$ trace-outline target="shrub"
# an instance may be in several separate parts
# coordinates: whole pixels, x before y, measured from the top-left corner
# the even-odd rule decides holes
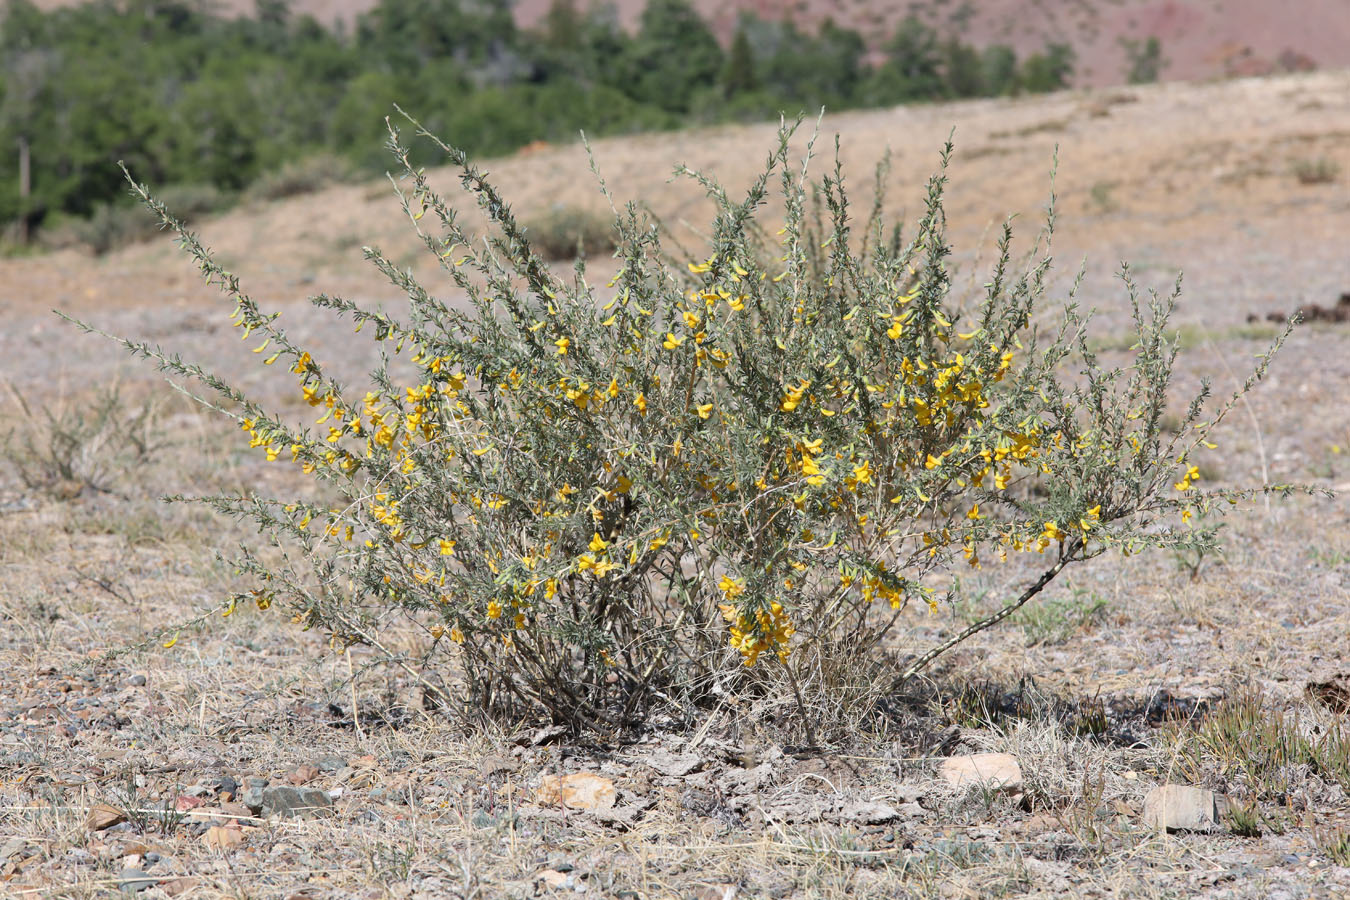
[[[525,234],[534,248],[547,260],[570,260],[579,256],[592,256],[602,253],[610,253],[616,249],[616,233],[612,219],[575,206],[555,206],[551,211],[526,225]]]
[[[1319,157],[1315,159],[1299,159],[1294,161],[1290,170],[1301,185],[1315,185],[1332,183],[1336,181],[1339,176],[1340,170],[1339,164],[1334,160],[1324,157]]]
[[[49,245],[59,247],[74,244],[82,245],[98,257],[117,249],[147,240],[160,231],[162,223],[142,206],[122,203],[102,203],[86,219],[73,221],[46,240]],[[167,187],[162,193],[162,202],[174,209],[176,218],[185,223],[195,221],[206,215],[219,211],[228,205],[229,196],[213,186],[188,184]]]
[[[37,415],[20,391],[8,384],[8,392],[18,409],[14,418],[19,424],[0,439],[0,452],[26,487],[66,501],[88,491],[117,494],[117,485],[124,477],[163,449],[166,441],[158,426],[158,405],[148,400],[134,406],[124,400],[119,385],[115,383],[87,397],[73,398],[64,396]]]
[[[503,196],[461,153],[417,127],[459,170],[459,181],[492,221],[488,240],[469,234],[391,129],[391,148],[401,164],[403,209],[468,308],[453,310],[375,248],[365,256],[410,298],[406,319],[321,294],[315,306],[347,317],[417,372],[404,382],[386,360],[360,388],[341,387],[142,186],[136,188],[235,307],[231,317],[267,364],[283,363],[318,416],[316,427],[295,427],[210,371],[133,340],[126,347],[212,389],[260,453],[298,467],[339,502],[248,496],[210,498],[218,511],[257,521],[279,553],[242,552],[238,564],[257,584],[228,602],[282,607],[303,627],[325,629],[336,647],[365,643],[412,673],[447,654],[459,664],[442,697],[467,717],[547,715],[578,728],[624,729],[657,707],[687,717],[719,699],[774,694],[804,713],[836,673],[856,672],[884,640],[905,630],[908,606],[934,610],[957,597],[955,573],[1021,555],[1037,567],[1024,581],[1009,573],[999,610],[912,659],[898,677],[909,678],[964,638],[1011,615],[1068,567],[1112,550],[1196,546],[1212,539],[1191,521],[1195,511],[1248,494],[1200,488],[1195,457],[1233,402],[1205,417],[1207,385],[1189,403],[1182,434],[1163,436],[1161,426],[1176,349],[1166,324],[1178,295],[1141,295],[1123,272],[1138,334],[1128,367],[1104,368],[1088,346],[1085,319],[1069,304],[1050,328],[1037,324],[1050,270],[1053,201],[1043,241],[1024,267],[1013,260],[1009,225],[983,295],[964,298],[952,286],[943,205],[949,144],[927,186],[923,213],[908,243],[882,226],[880,196],[862,227],[854,223],[839,163],[815,186],[790,158],[791,128],[784,128],[763,172],[738,201],[711,177],[686,170],[717,204],[705,256],[677,265],[664,253],[661,230],[630,203],[616,215],[618,273],[606,284],[556,275],[536,253]],[[422,632],[428,649],[421,660],[395,652],[390,632],[402,622]],[[777,233],[757,222],[775,181],[786,215]],[[814,742],[821,724],[805,713],[794,720]],[[846,709],[837,724],[857,728],[857,714]],[[1241,390],[1265,374],[1267,356]]]
[[[315,193],[331,185],[348,180],[352,177],[352,165],[340,157],[321,153],[288,163],[277,169],[261,175],[248,190],[248,197],[258,200],[272,201]]]

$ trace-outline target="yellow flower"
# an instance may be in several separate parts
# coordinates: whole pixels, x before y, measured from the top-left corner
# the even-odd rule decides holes
[[[685,339],[682,337],[678,337],[672,333],[668,333],[662,345],[666,349],[671,350],[675,349],[681,345]]]
[[[453,555],[456,542],[451,540],[441,539],[439,542],[439,547],[440,555],[445,556],[449,556]]]
[[[594,552],[600,552],[606,549],[609,545],[598,533],[594,533],[592,538],[588,545],[588,549]]]
[[[570,346],[570,339],[566,337],[562,337],[554,342],[558,349],[557,350],[558,355],[566,355]]]
[[[698,414],[701,419],[708,419],[713,408],[713,403],[708,403],[706,404],[698,405],[696,408]]]
[[[503,608],[497,600],[493,600],[489,602],[487,609],[487,618],[493,620],[497,619],[501,617]]]
[[[647,402],[644,393],[639,392],[634,399],[634,404],[640,414],[645,415],[647,408]]]
[[[796,409],[800,403],[803,396],[810,383],[808,380],[803,379],[798,386],[789,386],[786,391],[785,395],[780,402],[780,409],[786,412],[790,412]]]
[[[719,582],[719,587],[727,601],[733,601],[746,591],[744,581],[737,579],[732,579],[729,575],[724,575]],[[730,622],[733,611],[731,607],[724,605],[719,607]]]
[[[457,625],[452,627],[449,634],[451,640],[458,644],[462,644],[464,640],[464,635],[460,628]]]

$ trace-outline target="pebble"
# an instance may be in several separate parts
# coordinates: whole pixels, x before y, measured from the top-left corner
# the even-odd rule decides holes
[[[126,868],[119,874],[118,886],[121,891],[128,894],[133,894],[152,888],[158,883],[158,879],[137,868]]]
[[[128,685],[135,687],[141,687],[146,685],[147,679],[145,675],[141,674],[137,674],[128,679]]]

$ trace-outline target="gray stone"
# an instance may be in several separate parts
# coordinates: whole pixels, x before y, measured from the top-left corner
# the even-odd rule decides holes
[[[1164,784],[1153,788],[1145,798],[1141,817],[1146,824],[1158,829],[1169,831],[1217,832],[1225,830],[1220,817],[1227,811],[1228,803],[1227,799],[1209,790],[1182,785]]]
[[[279,785],[266,788],[262,792],[261,815],[265,818],[276,816],[283,818],[310,817],[331,807],[331,800],[326,792],[316,788],[283,786]]]
[[[246,777],[244,781],[242,793],[238,797],[239,801],[249,808],[255,816],[260,813],[264,804],[264,793],[267,788],[267,780],[260,777]]]
[[[121,891],[128,894],[134,894],[148,889],[157,885],[158,879],[137,868],[128,868],[121,871],[118,881],[118,886]]]
[[[839,817],[846,822],[853,822],[866,825],[875,825],[886,824],[900,817],[900,812],[888,804],[874,801],[852,800],[845,803]]]
[[[682,777],[697,771],[703,764],[702,759],[694,753],[675,754],[665,750],[657,750],[644,761],[660,775],[672,777]]]
[[[137,674],[128,679],[128,683],[130,686],[137,687],[145,686],[147,682],[146,676],[142,674]]]
[[[0,849],[0,862],[4,862],[12,858],[17,858],[22,857],[27,842],[21,838],[15,838],[6,842]]]
[[[329,754],[320,758],[315,765],[322,772],[328,774],[334,774],[344,769],[347,765],[346,760],[339,756]]]

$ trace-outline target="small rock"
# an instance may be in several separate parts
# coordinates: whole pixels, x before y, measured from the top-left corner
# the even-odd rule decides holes
[[[660,775],[672,777],[683,777],[696,771],[703,765],[703,760],[694,753],[676,754],[663,750],[658,750],[643,761]]]
[[[243,843],[244,837],[242,830],[236,827],[220,826],[211,826],[203,835],[202,840],[205,845],[214,849],[229,850]]]
[[[101,831],[126,821],[126,816],[122,811],[104,803],[98,803],[91,808],[86,819],[86,826],[88,831]]]
[[[406,791],[397,786],[379,786],[370,790],[368,794],[369,801],[373,803],[406,805],[408,801]]]
[[[732,796],[746,794],[755,794],[773,782],[775,775],[775,766],[770,763],[763,763],[753,768],[747,769],[731,769],[724,774],[719,781],[719,788],[726,794]]]
[[[982,753],[973,755],[949,757],[941,765],[939,773],[947,783],[958,789],[981,784],[988,788],[1012,792],[1021,791],[1023,780],[1019,765],[1012,755],[1004,753]]]
[[[326,774],[333,774],[339,772],[347,766],[347,761],[342,757],[330,754],[322,757],[317,761],[317,768],[322,772]]]
[[[319,776],[320,770],[315,766],[306,764],[298,767],[287,776],[287,779],[290,784],[297,786],[306,784],[312,781]]]
[[[244,779],[243,792],[238,799],[255,814],[260,813],[264,802],[263,796],[268,784],[266,779],[259,777],[248,777]]]
[[[121,891],[128,894],[135,894],[156,886],[158,879],[137,868],[126,868],[121,871],[118,881],[118,886]]]
[[[175,798],[174,805],[176,810],[180,812],[185,812],[206,805],[206,800],[199,796],[194,796],[183,794]]]
[[[219,807],[201,807],[188,811],[185,820],[190,823],[198,823],[221,824],[229,818]]]
[[[840,816],[843,821],[869,825],[878,825],[888,823],[900,817],[900,812],[886,803],[870,801],[854,800],[845,803],[841,811]]]
[[[1155,828],[1176,831],[1214,832],[1224,830],[1219,818],[1229,805],[1225,798],[1209,790],[1182,785],[1167,784],[1154,787],[1145,797],[1142,814],[1143,822]]]
[[[925,786],[913,784],[900,784],[894,789],[897,797],[901,803],[908,804],[917,803],[925,797],[927,790]]]
[[[535,799],[541,806],[553,806],[560,805],[566,808],[582,810],[612,809],[617,798],[617,792],[612,780],[589,773],[576,773],[564,776],[544,775]]]
[[[219,808],[222,814],[229,817],[240,818],[250,818],[252,815],[250,808],[241,803],[227,801],[220,804]]]
[[[621,806],[615,806],[601,807],[594,810],[595,817],[601,822],[621,830],[630,830],[642,816],[646,807],[639,804],[626,804]]]
[[[1044,813],[1037,813],[1020,822],[1015,823],[1012,827],[1013,832],[1028,835],[1036,835],[1048,832],[1054,832],[1066,830],[1063,817]]]
[[[141,687],[146,685],[147,679],[145,675],[141,674],[130,676],[127,683],[129,686],[136,687]]]
[[[224,794],[229,794],[233,797],[238,795],[239,789],[239,784],[237,780],[231,776],[225,775],[215,780],[213,784],[214,789],[217,795]]]
[[[26,847],[26,841],[20,838],[15,838],[6,842],[0,849],[0,863],[5,862],[12,858],[21,857]]]
[[[831,804],[814,795],[802,794],[790,795],[772,804],[768,812],[774,819],[796,824],[802,824],[820,822],[829,813],[834,812]]]
[[[176,896],[186,892],[197,886],[197,880],[189,877],[177,877],[164,882],[159,885],[160,890],[169,896]]]
[[[331,806],[331,800],[325,791],[314,788],[301,788],[286,786],[271,786],[262,791],[261,815],[265,818],[276,816],[284,818],[301,817],[309,817]]]
[[[567,727],[559,725],[541,727],[528,735],[521,735],[516,738],[515,743],[522,746],[539,746],[556,740],[567,734]]]
[[[556,890],[562,890],[572,888],[572,879],[569,874],[552,869],[543,869],[536,877],[536,881],[549,889]]]

